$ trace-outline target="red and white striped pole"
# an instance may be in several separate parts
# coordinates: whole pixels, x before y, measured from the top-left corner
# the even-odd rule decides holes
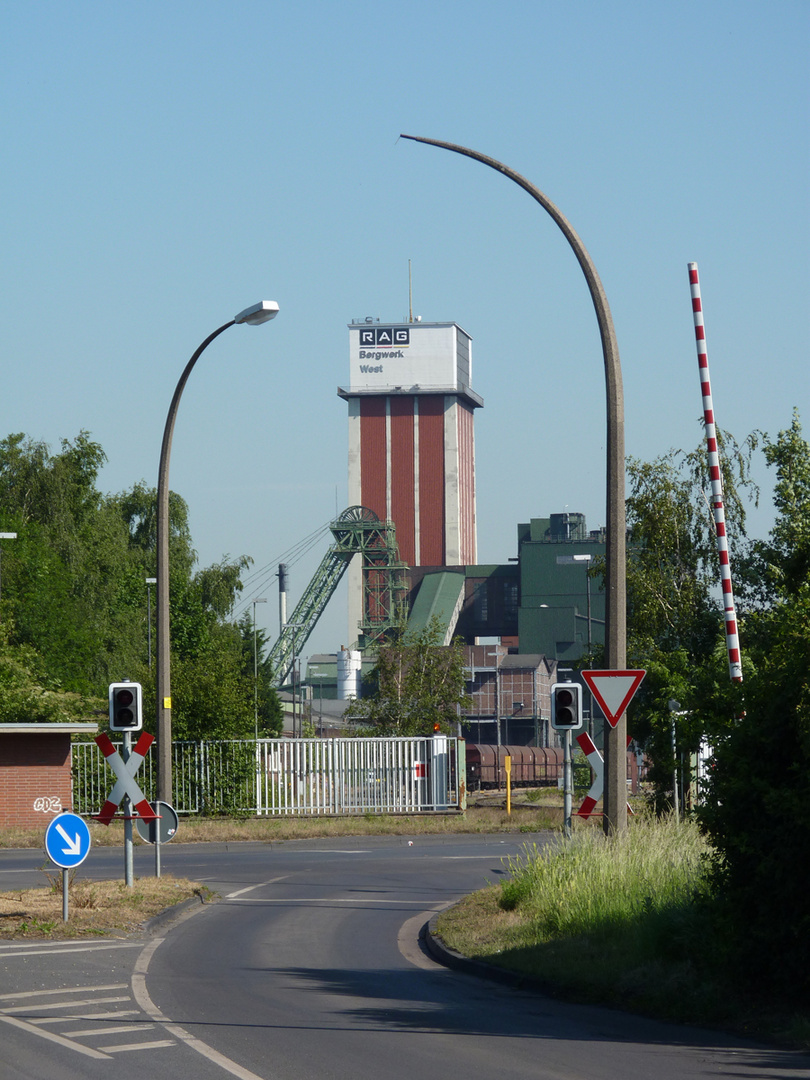
[[[698,270],[696,262],[688,265],[704,416],[704,423],[711,483],[711,503],[715,524],[720,570],[730,679],[735,682],[742,682],[742,673],[736,614],[733,595],[722,489],[722,482],[713,407]]]

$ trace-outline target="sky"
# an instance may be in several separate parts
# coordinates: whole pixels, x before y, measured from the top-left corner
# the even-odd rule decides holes
[[[585,513],[590,529],[605,523],[605,384],[597,323],[584,277],[561,231],[535,201],[507,178],[467,158],[398,138],[404,133],[460,144],[499,160],[534,183],[570,219],[598,269],[612,311],[623,369],[627,455],[645,460],[700,445],[702,412],[687,264],[698,263],[717,424],[737,437],[789,428],[794,407],[810,425],[810,137],[810,5],[804,0],[565,1],[299,0],[295,3],[140,0],[139,4],[6,0],[0,13],[0,103],[3,161],[0,171],[0,437],[19,431],[52,447],[87,430],[108,455],[98,486],[111,494],[156,481],[161,439],[174,388],[191,354],[210,333],[259,299],[277,300],[280,315],[261,327],[234,326],[209,345],[186,384],[174,433],[169,482],[185,499],[201,567],[244,553],[254,560],[237,612],[248,608],[273,641],[278,633],[276,563],[289,562],[291,607],[329,547],[327,525],[347,504],[347,405],[335,392],[348,382],[348,322],[365,317],[458,322],[473,338],[473,387],[486,402],[475,418],[479,562],[503,563],[516,554],[517,523],[567,510]],[[308,641],[306,655],[348,645],[343,585]],[[749,517],[750,533],[764,537],[772,523],[772,478],[759,455],[754,466],[764,497]]]

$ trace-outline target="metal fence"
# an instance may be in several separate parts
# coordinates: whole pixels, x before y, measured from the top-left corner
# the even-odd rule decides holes
[[[173,744],[173,807],[179,814],[334,815],[431,812],[465,808],[464,742],[454,738],[435,736],[429,738],[269,739],[233,741],[177,742]],[[88,816],[99,812],[115,780],[95,742],[73,744],[74,811]],[[153,802],[156,788],[156,756],[149,754],[135,777],[146,798]]]

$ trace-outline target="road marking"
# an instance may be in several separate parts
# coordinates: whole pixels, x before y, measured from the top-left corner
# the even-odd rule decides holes
[[[269,885],[285,880],[290,875],[283,875],[264,882],[238,890],[227,895],[225,899],[236,899],[240,897],[244,894]]]
[[[124,996],[93,998],[60,1002],[52,1002],[20,1005],[9,1008],[0,1009],[0,1012],[11,1014],[23,1011],[28,1012],[43,1009],[74,1009],[82,1007],[125,1002],[130,999],[128,994]]]
[[[0,995],[0,1002],[14,1002],[0,1007],[0,1021],[92,1058],[110,1060],[112,1054],[139,1049],[155,1049],[177,1045],[175,1040],[144,1041],[98,1047],[90,1047],[78,1042],[78,1038],[92,1038],[125,1032],[132,1035],[154,1029],[154,1024],[123,1023],[70,1030],[64,1027],[61,1033],[44,1030],[50,1025],[65,1025],[142,1016],[139,1008],[82,1012],[87,1007],[133,1002],[129,983],[119,983],[6,993]],[[42,1010],[49,1014],[32,1019],[30,1014]],[[121,990],[128,991],[123,995],[113,993]]]
[[[130,1010],[121,1010],[97,1012],[86,1012],[70,1013],[57,1016],[31,1019],[30,1023],[37,1025],[55,1024],[67,1021],[91,1021],[111,1019],[118,1019],[129,1016],[139,1016],[138,1010],[128,1009]]]
[[[0,1021],[69,1049],[73,1050],[92,1058],[110,1060],[110,1055],[86,1046],[52,1032],[45,1031],[18,1018],[6,1015],[0,1015]]]
[[[138,1050],[163,1048],[178,1045],[177,1040],[158,1040],[147,1043],[135,1043],[105,1046],[105,1051],[110,1054]]]
[[[152,956],[166,938],[156,938],[143,948],[136,962],[132,978],[133,995],[143,1012],[147,1014],[151,1020],[162,1025],[169,1033],[205,1058],[240,1080],[266,1080],[228,1058],[192,1035],[163,1015],[151,1000],[146,987],[146,975]]]
[[[281,898],[277,897],[263,898],[249,898],[235,897],[234,901],[242,903],[273,904],[325,904],[336,903],[359,904],[369,904],[380,905],[387,904],[400,906],[405,905],[414,905],[424,909],[425,904],[430,902],[423,899],[414,899],[410,898],[398,899],[347,897],[307,897],[299,898],[293,897]]]
[[[56,955],[68,953],[89,952],[130,948],[138,948],[142,947],[142,942],[131,942],[112,944],[100,944],[57,947],[63,943],[31,943],[18,944],[12,943],[0,947],[0,957],[11,959],[18,957],[26,958],[30,956],[47,955]]]
[[[64,988],[49,990],[42,990],[13,993],[9,993],[0,995],[0,1000],[17,1000],[59,994],[85,993],[92,989],[98,992],[109,992],[115,990],[128,989],[128,983],[110,984],[90,988],[86,986],[71,988]]]
[[[140,1024],[138,1023],[127,1023],[114,1026],[104,1026],[73,1031],[70,1033],[73,1038],[88,1037],[99,1035],[105,1035],[128,1032],[143,1031],[152,1029],[155,1025],[151,1023]]]

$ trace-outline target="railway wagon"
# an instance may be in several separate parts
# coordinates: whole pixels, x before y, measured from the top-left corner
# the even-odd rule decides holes
[[[468,791],[502,787],[506,785],[505,756],[511,756],[511,785],[516,786],[555,786],[563,775],[564,753],[562,748],[467,743],[466,750]]]

